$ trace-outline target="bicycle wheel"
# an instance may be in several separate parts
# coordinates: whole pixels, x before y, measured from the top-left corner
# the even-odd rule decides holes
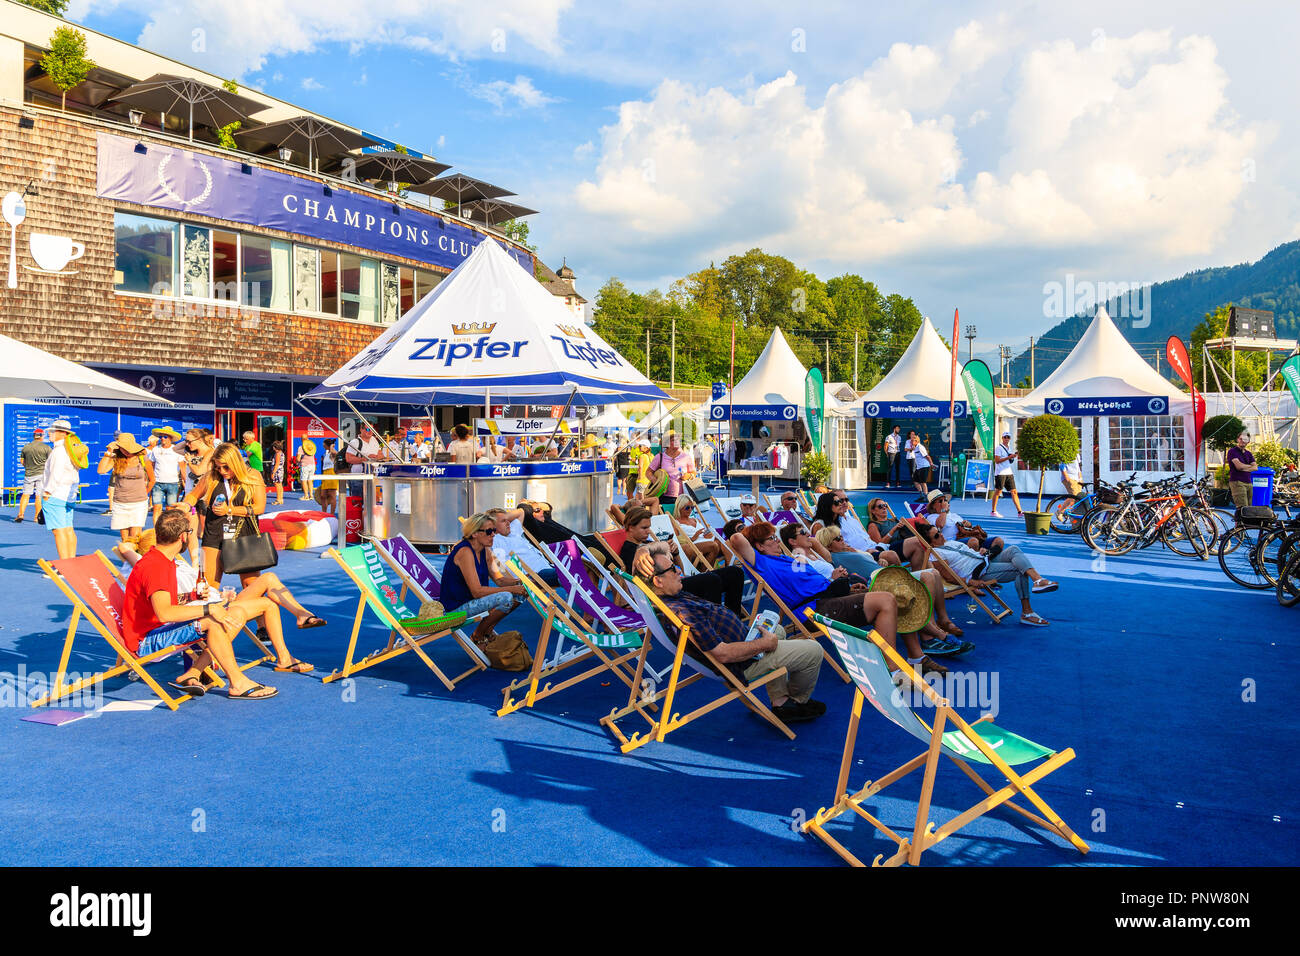
[[[1272,532],[1266,530],[1238,527],[1221,539],[1218,554],[1218,560],[1223,571],[1233,582],[1245,588],[1264,590],[1274,586],[1276,582],[1270,582],[1259,561],[1261,540]]]
[[[1276,593],[1279,604],[1284,607],[1292,607],[1300,602],[1300,551],[1292,553],[1278,578]]]
[[[1207,558],[1212,552],[1216,536],[1214,522],[1201,513],[1185,510],[1182,514],[1168,521],[1161,529],[1162,542],[1168,549],[1181,556]]]
[[[1297,538],[1296,534],[1283,528],[1275,528],[1266,533],[1261,540],[1259,561],[1262,570],[1271,587],[1277,585],[1283,566],[1295,550]]]
[[[1132,515],[1118,511],[1104,511],[1096,514],[1089,522],[1088,540],[1092,549],[1110,556],[1118,556],[1129,552],[1139,543],[1140,529]]]
[[[1217,543],[1234,527],[1234,523],[1226,516],[1221,512],[1212,508],[1196,508],[1198,512],[1205,515],[1214,523],[1216,532],[1215,539],[1217,548]]]
[[[1064,534],[1073,534],[1079,532],[1082,520],[1077,511],[1078,500],[1073,496],[1067,495],[1055,497],[1048,505],[1047,510],[1051,515],[1049,525],[1053,531]]]

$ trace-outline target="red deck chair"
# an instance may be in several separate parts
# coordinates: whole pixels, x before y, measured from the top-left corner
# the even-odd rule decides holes
[[[60,589],[74,606],[51,693],[31,705],[37,707],[65,698],[86,687],[132,671],[173,711],[185,700],[191,699],[190,695],[171,695],[147,672],[145,665],[174,653],[178,648],[169,648],[141,657],[128,650],[121,630],[124,595],[124,582],[111,562],[100,551],[91,554],[53,561],[39,560],[38,564],[44,572]],[[79,621],[84,616],[118,655],[115,667],[67,685],[63,683]],[[240,667],[246,670],[271,658],[264,647],[258,642],[265,655]],[[220,677],[209,671],[218,686],[225,686]]]

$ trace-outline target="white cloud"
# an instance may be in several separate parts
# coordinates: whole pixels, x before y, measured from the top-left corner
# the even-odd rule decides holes
[[[381,4],[364,4],[346,0],[226,0],[218,5],[204,0],[79,0],[69,14],[77,18],[124,8],[148,20],[139,37],[139,44],[220,74],[240,77],[263,68],[268,57],[312,52],[329,43],[346,43],[353,55],[368,46],[397,45],[444,55],[535,52],[556,58],[563,54],[558,18],[574,0],[388,0]],[[202,42],[197,41],[195,31],[202,31]]]
[[[512,83],[500,80],[470,86],[469,91],[474,97],[490,102],[498,113],[506,112],[513,106],[529,109],[537,109],[549,104],[559,102],[558,98],[551,97],[536,89],[531,79],[519,74]]]
[[[301,89],[308,91],[319,90],[324,89],[324,85],[317,81],[312,77],[306,77],[301,80],[300,85]]]
[[[623,102],[616,122],[602,130],[596,171],[576,188],[571,243],[597,235],[605,258],[639,259],[651,248],[672,246],[675,260],[690,264],[758,245],[808,263],[926,262],[977,250],[985,262],[1003,252],[1057,257],[1064,249],[1125,250],[1163,260],[1211,252],[1231,220],[1243,187],[1242,162],[1257,146],[1258,129],[1238,121],[1226,98],[1227,78],[1210,39],[1148,32],[1108,40],[1100,51],[1065,40],[1021,50],[1008,75],[991,77],[1009,102],[1002,128],[980,124],[980,137],[998,136],[987,161],[972,169],[950,109],[1003,49],[977,24],[967,24],[941,48],[897,44],[864,71],[814,98],[793,73],[737,91],[664,80],[647,99]],[[969,127],[990,115],[965,109]]]

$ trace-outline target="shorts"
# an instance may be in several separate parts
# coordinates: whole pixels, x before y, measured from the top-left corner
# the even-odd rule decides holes
[[[75,508],[75,502],[51,497],[43,499],[43,511],[46,526],[51,529],[73,528],[73,515]]]
[[[1011,474],[995,475],[994,484],[994,488],[1006,491],[1010,491],[1015,490],[1015,476]]]
[[[866,630],[871,626],[863,609],[864,598],[867,592],[858,592],[842,596],[823,599],[817,602],[815,609],[818,613],[844,624]]]
[[[170,483],[156,482],[152,490],[151,495],[152,504],[166,507],[176,504],[179,498],[179,482]]]
[[[300,478],[304,481],[311,481],[315,475],[315,468],[314,463],[310,465],[305,465],[300,468]]]
[[[1070,478],[1064,478],[1063,482],[1069,495],[1076,498],[1082,497],[1084,489],[1082,483]]]
[[[923,468],[914,468],[911,476],[913,481],[917,483],[926,484],[930,481],[930,465]]]
[[[188,621],[162,625],[149,631],[141,640],[137,652],[137,656],[144,657],[170,647],[189,644],[202,639],[203,635],[198,628],[198,621]]]
[[[22,494],[26,496],[32,496],[38,499],[41,497],[43,488],[43,474],[37,474],[33,476],[24,478],[22,488]]]
[[[131,528],[144,528],[149,510],[149,501],[144,501],[133,503],[122,503],[115,501],[112,506],[111,510],[110,529],[118,531]]]
[[[448,613],[454,611],[466,613],[468,617],[472,618],[480,614],[495,611],[500,611],[506,613],[513,611],[524,599],[520,596],[505,592],[496,592],[476,599],[473,599],[454,609],[447,608]]]

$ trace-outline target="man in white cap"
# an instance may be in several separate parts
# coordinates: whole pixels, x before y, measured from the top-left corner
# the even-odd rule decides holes
[[[997,510],[997,502],[1002,490],[1009,491],[1016,507],[1018,516],[1023,518],[1023,511],[1020,505],[1015,480],[1015,464],[1016,454],[1011,447],[1011,435],[1009,431],[1002,433],[1002,440],[997,446],[994,453],[994,468],[995,472],[991,516],[1002,517]]]
[[[44,467],[50,452],[50,447],[45,439],[43,429],[35,428],[32,441],[22,448],[20,455],[24,471],[22,490],[18,513],[14,520],[18,524],[24,520],[29,498],[34,501],[35,514],[39,523],[43,505],[42,488]]]
[[[744,494],[740,499],[741,516],[740,519],[744,526],[750,526],[755,524],[760,521],[765,520],[758,512],[758,503],[753,494]]]
[[[49,425],[46,431],[54,444],[45,464],[42,482],[43,508],[47,525],[53,533],[59,560],[76,556],[76,536],[73,527],[73,515],[80,473],[67,451],[65,439],[71,434],[72,426],[67,419],[60,418]]]

